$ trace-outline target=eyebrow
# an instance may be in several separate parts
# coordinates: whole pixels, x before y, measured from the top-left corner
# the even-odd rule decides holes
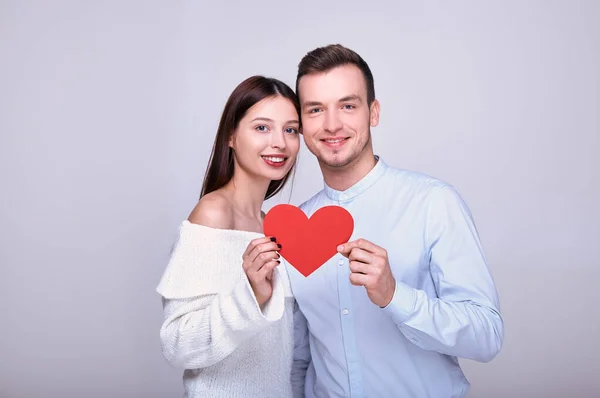
[[[264,117],[256,117],[250,122],[259,121],[264,121],[273,123],[275,121],[271,119]],[[289,120],[284,124],[288,124],[293,123],[299,124],[299,121],[295,119],[291,119],[293,120]]]
[[[320,102],[314,101],[307,101],[303,103],[303,106],[306,107],[312,106],[316,106],[323,105]]]
[[[354,101],[361,102],[362,102],[362,99],[357,95],[350,95],[345,97],[344,97],[339,100],[338,102]]]
[[[339,99],[338,102],[354,101],[361,102],[362,102],[362,99],[357,95],[349,95]],[[320,102],[316,101],[307,101],[303,103],[304,108],[305,107],[316,106],[324,105]]]

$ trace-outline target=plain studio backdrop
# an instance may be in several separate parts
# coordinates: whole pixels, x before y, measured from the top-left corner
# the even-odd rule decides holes
[[[472,210],[499,292],[506,329],[503,350],[490,364],[461,361],[473,386],[469,397],[599,397],[600,326],[599,263],[599,189],[600,3],[596,1],[482,1],[295,2],[107,1],[0,1],[0,300],[0,397],[177,397],[182,395],[181,371],[169,367],[161,355],[159,334],[163,311],[155,288],[164,269],[178,226],[196,203],[220,114],[228,95],[239,82],[255,73],[281,78],[293,87],[297,63],[309,49],[339,42],[359,52],[372,67],[381,108],[381,123],[373,132],[376,153],[393,166],[421,171],[449,182],[458,189]],[[299,204],[323,186],[318,164],[303,144],[293,189],[266,203],[265,210],[280,202]]]

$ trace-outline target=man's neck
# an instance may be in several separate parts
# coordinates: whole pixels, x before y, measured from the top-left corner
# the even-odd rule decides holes
[[[340,191],[344,191],[356,184],[370,172],[376,165],[377,161],[373,153],[370,153],[342,168],[331,168],[321,164],[322,173],[326,184],[333,189]]]

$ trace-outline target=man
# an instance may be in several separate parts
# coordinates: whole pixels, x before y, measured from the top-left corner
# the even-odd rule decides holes
[[[437,397],[464,397],[470,386],[458,363],[458,357],[484,362],[492,360],[500,350],[503,340],[503,325],[496,289],[486,263],[475,226],[467,206],[453,187],[432,177],[391,167],[374,154],[370,129],[379,123],[380,105],[375,96],[373,76],[366,62],[353,51],[336,44],[311,51],[300,61],[295,88],[300,98],[303,135],[308,149],[317,157],[325,182],[324,189],[300,206],[309,217],[318,209],[327,205],[339,205],[348,210],[354,218],[355,228],[351,241],[338,248],[339,253],[306,278],[290,268],[291,285],[301,312],[297,312],[295,366],[292,378],[299,395],[305,393],[307,397]]]

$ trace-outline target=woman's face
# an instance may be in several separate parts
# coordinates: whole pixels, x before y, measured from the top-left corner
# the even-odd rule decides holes
[[[300,141],[299,136],[299,117],[294,106],[291,101],[278,95],[263,99],[248,110],[230,139],[229,145],[232,149],[237,166],[242,168],[248,174],[265,178],[271,180],[282,180],[293,166],[299,150]]]

